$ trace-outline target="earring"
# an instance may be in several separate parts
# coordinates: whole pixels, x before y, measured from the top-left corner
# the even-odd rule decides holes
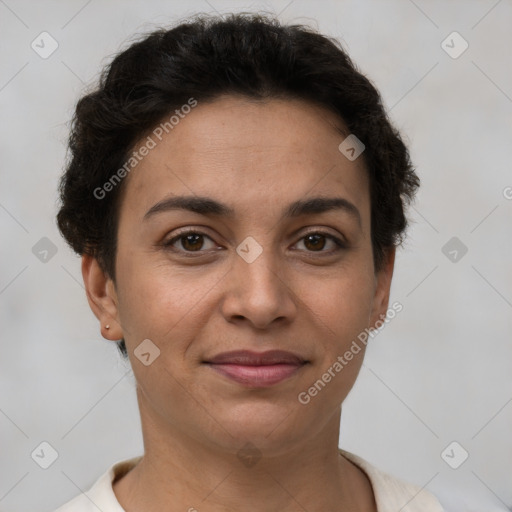
[[[110,326],[108,323],[106,326],[105,324],[105,329],[107,329],[107,331],[110,327]]]

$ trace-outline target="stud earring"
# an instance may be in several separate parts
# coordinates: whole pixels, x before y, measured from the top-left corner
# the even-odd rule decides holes
[[[107,324],[106,326],[105,324],[105,328],[108,330],[110,327],[111,326]]]

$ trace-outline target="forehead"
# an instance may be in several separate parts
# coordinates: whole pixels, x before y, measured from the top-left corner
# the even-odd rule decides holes
[[[258,205],[260,209],[275,206],[277,201],[282,208],[287,197],[294,200],[309,195],[332,195],[336,192],[363,206],[368,202],[368,180],[362,157],[352,162],[340,153],[338,146],[349,133],[339,117],[327,110],[305,101],[275,99],[264,101],[229,96],[198,105],[160,136],[160,141],[153,132],[149,135],[156,144],[127,177],[124,202],[132,206],[135,201],[143,212],[168,194],[213,196],[237,208],[247,210]]]

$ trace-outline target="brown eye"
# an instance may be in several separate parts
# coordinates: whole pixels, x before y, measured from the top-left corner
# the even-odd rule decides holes
[[[305,235],[298,243],[302,242],[307,252],[329,253],[333,253],[346,248],[346,244],[341,240],[328,233],[318,232],[312,232]],[[331,250],[324,250],[329,243],[331,244]]]
[[[197,253],[206,252],[205,247],[206,240],[209,240],[212,246],[206,249],[211,249],[215,245],[209,236],[201,232],[189,230],[190,231],[183,232],[179,234],[163,244],[167,249],[171,249],[177,252],[188,253]]]
[[[204,243],[202,235],[198,234],[190,234],[180,237],[183,248],[187,250],[194,251],[201,249]]]
[[[325,246],[325,236],[321,234],[311,234],[304,237],[306,247],[314,251],[318,250],[322,250]]]

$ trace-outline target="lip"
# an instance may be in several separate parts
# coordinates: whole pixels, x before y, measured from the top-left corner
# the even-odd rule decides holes
[[[280,350],[272,350],[260,353],[246,350],[240,350],[218,354],[218,355],[204,362],[214,370],[226,377],[248,387],[270,387],[289,378],[295,374],[308,362],[301,357],[293,353]]]

